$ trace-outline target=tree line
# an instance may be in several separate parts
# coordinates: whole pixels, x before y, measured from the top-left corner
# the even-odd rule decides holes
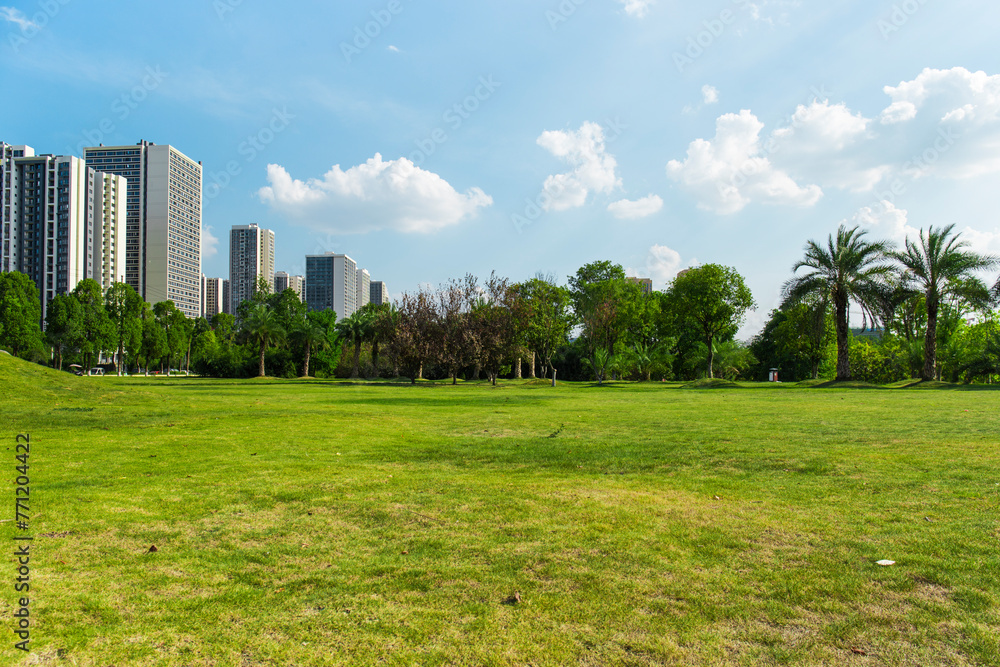
[[[585,264],[562,285],[553,276],[541,274],[519,283],[493,273],[484,281],[473,275],[406,293],[393,305],[368,305],[341,321],[333,311],[310,312],[292,290],[273,295],[265,280],[234,315],[218,314],[210,320],[186,318],[170,301],[148,305],[125,283],[103,292],[95,281],[83,281],[71,292],[50,302],[43,335],[35,287],[24,274],[0,275],[0,342],[14,354],[62,368],[67,359],[88,368],[103,352],[115,357],[118,372],[183,369],[214,377],[296,376],[472,380],[527,377],[593,381],[714,378],[764,380],[773,367],[787,380],[828,377],[886,383],[910,377],[956,381],[989,380],[1000,373],[1000,329],[993,312],[1000,286],[989,287],[976,275],[999,264],[996,258],[972,253],[952,227],[932,228],[897,249],[887,242],[869,240],[862,229],[841,227],[825,244],[810,240],[783,289],[783,299],[761,332],[746,344],[734,339],[746,316],[757,305],[742,276],[733,268],[710,263],[680,272],[664,291],[646,292],[616,264],[604,260]],[[851,327],[849,312],[861,312],[861,327]]]

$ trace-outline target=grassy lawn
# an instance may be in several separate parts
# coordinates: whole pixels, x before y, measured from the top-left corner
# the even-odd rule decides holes
[[[192,378],[81,378],[33,367],[0,354],[0,430],[7,467],[4,520],[14,517],[14,435],[32,434],[32,655],[23,656],[7,628],[0,650],[2,664],[154,665],[998,665],[1000,653],[1000,392],[940,388],[869,389],[777,386],[695,389],[676,384],[548,385],[527,383],[403,386],[315,381],[223,381]],[[8,557],[0,609],[9,629],[15,605],[13,557]],[[8,519],[0,528],[10,554],[16,529]]]

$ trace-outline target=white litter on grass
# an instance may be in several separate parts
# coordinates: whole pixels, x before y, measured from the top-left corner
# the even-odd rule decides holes
[[[876,562],[877,565],[885,567],[892,566],[896,564],[896,562],[891,560],[881,560]]]

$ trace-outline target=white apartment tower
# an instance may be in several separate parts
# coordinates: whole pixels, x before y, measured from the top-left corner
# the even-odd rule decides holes
[[[274,279],[274,289],[275,293],[280,293],[287,289],[292,289],[297,295],[300,301],[304,301],[305,297],[304,290],[304,285],[305,281],[304,276],[290,275],[286,272],[276,272]]]
[[[335,311],[339,319],[349,318],[357,309],[357,264],[351,257],[341,254],[327,253],[323,255],[311,255],[306,257],[306,302],[310,310],[322,310],[331,309]]]
[[[256,290],[258,279],[264,278],[270,287],[274,285],[274,270],[275,236],[273,231],[261,228],[255,224],[241,226],[233,226],[230,237],[230,309],[234,313],[242,302],[251,298]]]
[[[371,281],[369,272],[365,269],[358,269],[356,283],[356,308],[359,310],[370,302],[370,283]]]
[[[128,184],[126,207],[127,217],[125,279],[150,304],[170,299],[187,317],[195,318],[201,315],[201,284],[202,166],[171,146],[143,141],[133,146],[103,146],[83,148],[87,167],[125,177]]]
[[[224,283],[229,283],[221,278],[208,278],[202,275],[202,316],[206,319],[210,320],[217,314],[226,312],[227,308],[225,301],[226,291]]]
[[[123,178],[88,168],[82,159],[69,156],[36,155],[28,146],[12,147],[1,143],[0,177],[3,187],[0,209],[3,219],[0,229],[0,270],[21,272],[29,276],[39,288],[43,319],[49,302],[57,295],[71,292],[82,279],[94,279],[105,290],[124,280],[125,268],[124,228],[127,181]]]

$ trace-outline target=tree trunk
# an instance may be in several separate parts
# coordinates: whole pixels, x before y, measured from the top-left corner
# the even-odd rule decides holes
[[[361,344],[360,340],[355,343],[354,363],[351,379],[355,379],[358,377],[359,369],[359,360],[360,356]]]
[[[926,297],[927,319],[927,327],[924,344],[924,365],[922,373],[922,379],[926,381],[933,380],[938,377],[936,357],[936,347],[937,321],[939,305],[936,295],[928,293]]]
[[[530,365],[529,378],[534,379],[536,378],[536,355],[534,351],[532,351]]]
[[[307,343],[305,351],[304,359],[303,372],[303,377],[309,377],[309,369],[311,353],[311,344]]]
[[[374,369],[374,373],[376,378],[380,377],[379,366],[378,362],[379,360],[379,344],[377,339],[372,342],[372,361]]]
[[[713,344],[714,340],[714,335],[709,335],[707,339],[708,349],[708,373],[707,377],[710,379],[714,379],[714,348]]]
[[[457,372],[453,371],[452,372],[452,381],[453,386],[457,385]]]
[[[515,379],[522,379],[522,363],[521,356],[517,355],[515,363]]]
[[[474,370],[472,379],[475,381],[479,381],[481,372],[481,363],[477,360]]]
[[[811,378],[814,380],[818,379],[819,368],[820,362],[815,361],[812,366]]]
[[[647,368],[645,375],[645,381],[650,383],[651,379],[651,368]]]
[[[839,296],[835,297],[837,343],[838,351],[836,381],[849,381],[851,377],[849,354],[849,336],[848,313],[848,305],[847,300]]]
[[[265,357],[266,345],[262,343],[260,348],[259,367],[259,373],[258,377],[265,377]]]
[[[423,361],[421,361],[419,365],[418,371],[417,378],[422,380],[423,378]]]

